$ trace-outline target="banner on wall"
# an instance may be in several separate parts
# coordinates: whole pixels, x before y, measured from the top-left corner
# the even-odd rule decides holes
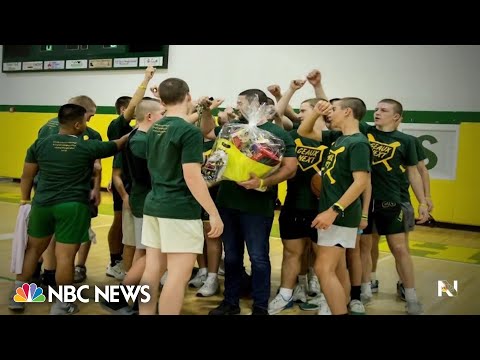
[[[456,175],[458,151],[459,131],[459,125],[441,124],[417,124],[408,123],[400,125],[399,131],[409,134],[418,138],[424,147],[427,158],[425,162],[430,174],[430,179],[439,179],[456,180]]]

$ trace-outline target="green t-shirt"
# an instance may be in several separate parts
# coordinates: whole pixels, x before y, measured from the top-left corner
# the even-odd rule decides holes
[[[321,213],[329,208],[340,199],[352,184],[354,180],[352,173],[358,171],[362,171],[371,172],[372,151],[366,138],[363,134],[358,133],[353,135],[339,137],[331,146],[327,157],[324,161],[322,184],[322,189],[319,204],[319,212]],[[337,216],[334,225],[352,228],[356,228],[360,225],[362,210],[360,197],[345,209],[343,216]]]
[[[201,207],[188,188],[184,178],[182,165],[192,163],[203,164],[203,137],[199,128],[178,117],[165,117],[154,124],[147,134],[147,162],[152,181],[152,189],[146,197],[143,214],[159,218],[194,220],[201,218]]]
[[[401,190],[404,179],[404,175],[399,165],[408,166],[416,166],[418,163],[417,155],[413,138],[399,131],[385,132],[379,130],[361,121],[360,126],[361,131],[367,136],[373,151],[372,174],[372,200],[378,200],[389,201],[397,203],[401,203]]]
[[[295,210],[309,210],[316,211],[318,207],[318,200],[311,190],[311,180],[315,173],[320,173],[324,159],[328,153],[328,149],[332,142],[342,134],[339,132],[334,132],[324,131],[322,134],[322,140],[321,142],[299,136],[297,130],[293,130],[289,132],[295,144],[295,151],[298,163],[297,170],[295,177],[287,181],[287,192],[284,205],[284,209]]]
[[[127,134],[132,131],[133,128],[130,126],[130,122],[125,119],[123,115],[120,115],[109,124],[107,132],[107,137],[108,135],[109,140],[116,140]]]
[[[38,139],[47,137],[51,135],[55,135],[59,133],[60,126],[58,121],[58,117],[50,120],[44,125],[40,129],[38,133]],[[102,141],[102,137],[98,132],[91,128],[87,126],[86,130],[80,137],[84,140],[97,140]]]
[[[254,190],[248,190],[231,181],[221,181],[216,201],[218,207],[232,209],[236,209],[249,214],[262,215],[266,217],[270,217],[274,215],[275,201],[277,197],[277,186],[269,188],[266,192],[261,192]],[[284,130],[269,122],[267,122],[257,127],[263,130],[267,131],[284,141],[286,147],[284,157],[296,157],[294,143],[290,135]]]
[[[130,136],[124,152],[126,157],[132,181],[132,185],[129,200],[132,213],[135,217],[139,218],[143,217],[143,212],[145,199],[151,188],[151,181],[148,169],[146,157],[147,134],[143,131],[139,130],[134,130]]]
[[[59,123],[58,118],[55,118],[50,120],[44,125],[39,129],[38,135],[38,139],[45,138],[51,135],[55,135],[59,133],[60,127]],[[102,137],[98,132],[91,128],[87,126],[86,131],[80,136],[84,140],[97,140],[102,141]],[[39,172],[35,178],[35,183],[38,183]],[[92,179],[91,188],[93,188],[94,184]]]
[[[410,195],[409,191],[410,183],[408,178],[408,174],[406,170],[403,166],[400,166],[400,170],[403,172],[404,178],[404,182],[402,183],[401,192],[401,201],[402,203],[411,202],[410,199]],[[418,138],[414,136],[407,134],[406,135],[413,138],[415,143],[415,147],[417,155],[418,161],[423,161],[427,158],[424,151],[423,146]]]
[[[127,122],[122,114],[110,123],[107,131],[107,135],[110,140],[116,140],[131,132],[133,128],[130,126],[130,122]],[[130,173],[126,159],[123,155],[124,151],[122,151],[115,156],[113,163],[113,168],[119,168],[122,170],[121,174],[121,178],[128,193],[130,191],[131,183]]]
[[[55,134],[42,139],[38,139],[27,151],[25,163],[37,163],[41,173],[34,198],[33,204],[41,206],[48,206],[68,202],[78,202],[89,203],[90,185],[93,168],[93,164],[96,159],[109,157],[117,153],[117,145],[113,142],[103,142],[96,140],[84,141],[81,137]]]

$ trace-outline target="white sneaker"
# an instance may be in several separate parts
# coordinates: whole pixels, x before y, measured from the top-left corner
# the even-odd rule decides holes
[[[319,305],[320,307],[318,311],[318,315],[332,315],[331,311],[325,298],[323,296],[319,302]]]
[[[293,302],[298,303],[306,303],[307,301],[307,296],[305,286],[305,284],[297,284],[297,285],[294,290],[293,295]]]
[[[50,315],[70,315],[74,314],[79,311],[79,310],[77,305],[73,303],[65,303],[55,302],[52,306],[50,310]]]
[[[282,310],[293,307],[293,295],[289,300],[285,300],[281,295],[280,293],[276,295],[276,297],[269,303],[268,308],[268,312],[270,315],[274,315],[280,313]]]
[[[109,264],[106,270],[106,275],[110,277],[113,277],[118,280],[122,281],[123,280],[125,276],[125,272],[123,268],[123,262],[121,261],[117,261],[113,267]]]
[[[198,288],[202,287],[207,278],[207,274],[205,273],[201,273],[199,272],[201,271],[197,272],[196,276],[188,282],[188,286],[191,287]]]
[[[316,275],[313,275],[309,277],[308,291],[308,295],[312,297],[315,297],[321,293],[319,281]]]
[[[424,314],[423,305],[419,302],[418,301],[412,302],[408,302],[407,300],[406,309],[408,314],[411,315],[422,315]]]
[[[168,273],[168,269],[162,276],[160,280],[160,285],[163,287],[165,284],[167,279]]]
[[[361,293],[360,298],[361,298],[361,302],[365,305],[369,304],[372,300],[373,296],[374,295],[370,294]]]
[[[354,299],[355,300],[351,300],[348,306],[348,309],[351,315],[365,315],[366,311],[365,312],[365,308],[362,302],[358,300]]]
[[[197,291],[196,296],[201,297],[209,297],[215,295],[219,290],[219,285],[218,278],[216,277],[207,277],[207,278],[203,284],[203,286]]]

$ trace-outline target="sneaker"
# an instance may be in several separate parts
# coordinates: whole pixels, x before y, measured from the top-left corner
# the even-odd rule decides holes
[[[162,276],[160,280],[160,285],[163,287],[165,284],[167,279],[168,273],[168,271],[165,271],[165,272]]]
[[[232,305],[224,301],[222,301],[220,305],[216,308],[210,311],[208,315],[235,315],[240,314],[240,310],[241,311],[239,306]]]
[[[16,302],[14,301],[14,297],[16,293],[16,291],[17,290],[13,289],[9,297],[9,303],[8,308],[13,311],[18,312],[23,312],[25,309],[25,302]]]
[[[316,275],[312,275],[314,276],[309,277],[308,291],[308,295],[312,297],[316,297],[316,296],[320,295],[321,291],[320,290],[320,286],[319,281]]]
[[[201,273],[199,270],[195,276],[195,277],[188,282],[188,286],[192,288],[201,288],[206,280],[207,278],[207,273]]]
[[[252,315],[261,315],[266,316],[264,315],[269,315],[269,311],[266,309],[256,306],[254,306],[252,310],[251,316]]]
[[[409,315],[423,315],[424,313],[423,306],[420,302],[416,301],[414,302],[407,302],[406,306],[406,310]]]
[[[280,313],[282,310],[293,307],[293,295],[289,300],[285,300],[280,294],[277,294],[275,298],[269,303],[268,308],[268,312],[270,315],[274,315]]]
[[[361,302],[365,305],[369,304],[372,300],[372,295],[367,294],[363,293],[361,293],[360,298],[361,298]]]
[[[100,303],[101,307],[110,312],[116,315],[135,315],[139,312],[137,311],[136,311],[127,304],[129,303],[122,302],[116,303],[105,301],[101,301]]]
[[[73,303],[67,303],[55,302],[52,306],[50,310],[50,315],[71,315],[77,313],[79,310],[77,305]]]
[[[320,302],[320,307],[317,314],[320,315],[332,315],[331,311],[325,298],[323,297],[322,301],[321,299]]]
[[[123,268],[123,262],[121,261],[116,261],[115,265],[113,267],[109,264],[106,270],[106,275],[110,277],[114,277],[116,279],[121,281],[123,280],[125,276],[125,272]]]
[[[214,295],[218,293],[219,291],[219,285],[218,278],[216,277],[207,277],[207,278],[203,284],[203,286],[197,291],[196,296],[199,297],[209,297]]]
[[[304,303],[300,303],[299,306],[301,310],[308,311],[316,311],[320,309],[320,305],[323,301],[327,301],[326,300],[323,294],[323,293],[319,293],[321,294],[311,299]]]
[[[87,277],[86,273],[87,271],[86,267],[81,265],[77,265],[79,266],[75,266],[74,279],[74,283],[81,283],[85,281]]]
[[[353,299],[355,300],[350,301],[349,306],[348,304],[348,309],[351,315],[365,315],[365,308],[362,302],[359,300]]]
[[[306,303],[307,301],[307,296],[305,284],[297,284],[297,285],[294,290],[293,295],[293,302],[298,303]]]
[[[405,294],[405,289],[402,283],[398,282],[397,283],[397,295],[402,301],[406,301]]]
[[[378,293],[379,289],[379,281],[377,280],[373,280],[375,281],[371,281],[371,289],[372,293]]]

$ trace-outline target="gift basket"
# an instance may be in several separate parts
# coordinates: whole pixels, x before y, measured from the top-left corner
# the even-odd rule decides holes
[[[249,124],[237,122],[224,125],[218,136],[209,156],[202,167],[202,174],[209,187],[214,185],[223,180],[228,180],[239,182],[249,180],[252,173],[260,178],[264,178],[277,170],[282,160],[285,150],[285,145],[283,141],[269,132],[259,129],[256,125],[261,124],[275,112],[274,107],[265,104],[259,105],[258,98],[249,105],[244,114]],[[267,189],[256,189],[263,191]]]

